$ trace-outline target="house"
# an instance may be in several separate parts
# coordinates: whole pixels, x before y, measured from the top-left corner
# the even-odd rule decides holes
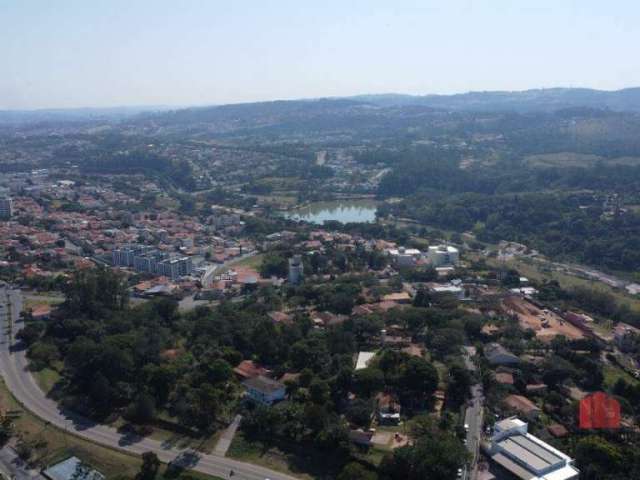
[[[562,438],[568,435],[568,431],[563,425],[556,423],[548,426],[547,429],[551,435],[557,438]]]
[[[260,375],[242,382],[246,390],[246,394],[251,400],[264,405],[272,405],[275,403],[284,399],[286,395],[285,385],[279,382],[264,376]]]
[[[509,472],[516,478],[527,480],[577,480],[580,472],[573,466],[573,459],[534,436],[528,433],[528,425],[516,417],[512,417],[500,421],[495,424],[490,446],[488,450],[491,460]]]
[[[364,431],[360,429],[350,430],[349,435],[350,441],[358,445],[364,446],[368,447],[372,445],[372,441],[373,433],[372,431]]]
[[[378,417],[380,424],[398,424],[400,420],[400,416],[401,406],[396,396],[392,394],[381,392],[376,397]]]
[[[526,385],[526,392],[533,395],[538,394],[542,394],[546,393],[547,389],[547,385],[543,383],[537,383],[535,384],[530,384]]]
[[[363,369],[367,367],[371,360],[376,354],[376,352],[372,352],[362,351],[358,353],[358,354],[356,362],[355,370],[359,370]]]
[[[240,378],[247,379],[254,378],[258,376],[263,376],[269,373],[267,369],[257,364],[251,360],[242,360],[233,370]]]
[[[388,294],[383,296],[382,300],[385,302],[394,302],[398,304],[407,304],[411,303],[411,297],[408,292],[399,292],[395,293]]]
[[[293,320],[292,316],[282,311],[274,311],[268,313],[269,318],[275,323],[279,323],[287,325],[293,325]]]
[[[45,320],[49,318],[51,313],[51,305],[41,304],[43,305],[38,305],[32,310],[31,314],[34,320]]]
[[[628,351],[632,348],[634,343],[640,341],[640,329],[634,327],[625,323],[621,322],[614,327],[614,340],[619,349],[624,352]]]
[[[497,343],[490,343],[484,347],[484,355],[488,361],[492,365],[515,365],[519,363],[520,359],[505,348],[501,345]]]
[[[504,385],[513,385],[514,383],[514,378],[512,373],[506,372],[499,372],[495,374],[495,379],[497,383]]]
[[[529,419],[534,419],[538,417],[541,411],[541,410],[537,405],[527,398],[523,396],[513,394],[506,397],[504,401],[505,406],[509,409],[520,413]]]

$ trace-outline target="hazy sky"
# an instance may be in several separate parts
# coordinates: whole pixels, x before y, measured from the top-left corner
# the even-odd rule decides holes
[[[636,0],[537,0],[433,1],[233,0],[0,0],[0,109],[22,109],[58,107],[144,105],[194,105],[278,99],[392,92],[419,94],[464,92],[471,90],[512,90],[558,86],[579,86],[614,89],[640,85],[640,3]]]

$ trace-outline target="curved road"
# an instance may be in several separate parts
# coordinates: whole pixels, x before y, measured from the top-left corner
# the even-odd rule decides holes
[[[213,454],[207,454],[188,449],[182,449],[156,440],[120,433],[114,428],[99,424],[71,412],[61,410],[55,402],[47,397],[38,386],[27,368],[28,364],[24,350],[11,349],[14,342],[13,335],[8,333],[9,325],[3,321],[0,330],[0,371],[8,388],[24,408],[53,425],[98,444],[139,455],[148,451],[156,453],[161,461],[167,463],[172,462],[203,473],[229,479],[230,470],[234,471],[233,480],[296,480],[294,477],[259,466],[237,461]],[[0,289],[0,304],[12,303]],[[13,333],[20,329],[14,316]],[[16,298],[15,303],[20,306],[21,302]]]

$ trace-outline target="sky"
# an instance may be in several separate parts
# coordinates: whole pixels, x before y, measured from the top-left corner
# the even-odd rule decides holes
[[[640,27],[640,3],[636,0],[534,0],[415,0],[202,0],[0,0],[0,109],[29,109],[158,105],[185,106],[376,93],[443,94],[488,90],[515,90],[556,87],[586,87],[611,90],[640,85]]]

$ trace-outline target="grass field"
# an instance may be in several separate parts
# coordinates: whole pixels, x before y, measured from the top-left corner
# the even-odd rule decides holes
[[[330,456],[313,453],[303,446],[288,446],[286,452],[276,446],[266,445],[258,441],[249,441],[240,431],[235,436],[226,456],[240,460],[259,465],[304,479],[330,479],[335,478],[336,473],[332,468],[332,462]]]
[[[32,372],[33,377],[35,378],[36,382],[40,388],[47,394],[49,394],[55,385],[61,378],[60,373],[56,370],[48,367],[41,370]]]
[[[629,383],[634,385],[639,383],[637,379],[636,379],[621,368],[619,366],[611,364],[607,362],[603,364],[603,368],[604,382],[606,386],[611,387],[621,378],[625,380]]]

